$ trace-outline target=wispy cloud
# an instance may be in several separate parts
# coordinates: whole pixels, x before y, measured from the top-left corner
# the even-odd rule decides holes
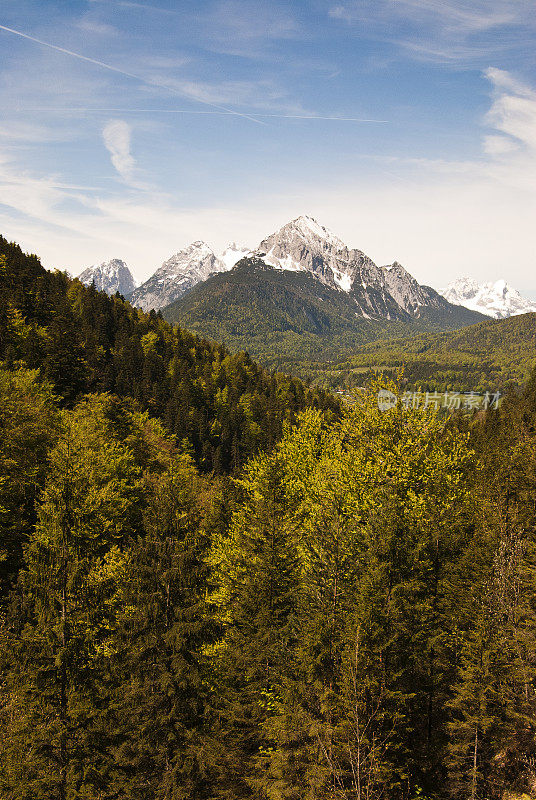
[[[334,6],[329,11],[330,16],[351,22],[356,20],[373,19],[375,15],[371,13],[376,6],[376,15],[386,16],[395,14],[401,18],[417,20],[432,25],[441,25],[444,30],[460,32],[465,34],[493,29],[526,21],[525,13],[529,4],[519,0],[378,0],[373,4],[366,2],[351,2]]]
[[[491,83],[494,91],[494,98],[490,109],[486,116],[486,123],[494,129],[494,133],[484,138],[484,150],[493,158],[490,167],[492,174],[504,182],[510,183],[528,191],[536,199],[536,91],[511,76],[508,72],[490,67],[486,72],[486,76]]]
[[[134,174],[136,163],[130,151],[131,137],[131,128],[125,121],[118,119],[113,119],[106,124],[103,130],[103,140],[106,147],[110,154],[112,164],[122,178],[127,183],[132,184],[134,178]]]
[[[231,236],[253,244],[279,225],[300,213],[311,213],[336,230],[349,244],[361,247],[381,264],[400,259],[420,280],[435,285],[470,269],[478,278],[500,278],[506,266],[513,285],[528,286],[534,269],[531,258],[536,200],[536,94],[503,70],[490,69],[486,72],[493,94],[485,123],[487,127],[481,156],[471,161],[390,157],[385,170],[376,169],[373,181],[363,182],[358,170],[333,183],[312,181],[277,192],[251,188],[226,207],[183,208],[177,200],[154,190],[92,191],[66,185],[59,175],[41,177],[0,156],[0,197],[6,209],[0,223],[7,235],[19,238],[26,248],[43,253],[49,265],[76,269],[114,255],[126,259],[140,276],[153,271],[166,256],[196,238],[207,239],[218,248]],[[135,168],[130,150],[130,129],[121,119],[111,120],[106,127],[107,145],[117,170],[129,176]]]
[[[212,48],[218,52],[234,55],[257,58],[270,49],[275,42],[300,38],[300,27],[295,17],[290,11],[291,6],[270,0],[220,0],[210,6],[209,11],[201,16],[201,23],[206,31],[207,38]]]
[[[531,36],[524,37],[522,31],[536,31],[533,0],[358,0],[350,0],[332,6],[328,12],[329,16],[359,27],[362,31],[399,46],[406,54],[410,54],[419,59],[451,64],[458,62],[469,63],[484,57],[490,58],[497,53],[523,49],[530,46]]]
[[[86,15],[75,24],[77,28],[85,33],[100,36],[116,36],[118,33],[117,29],[112,25],[92,19],[87,15]]]

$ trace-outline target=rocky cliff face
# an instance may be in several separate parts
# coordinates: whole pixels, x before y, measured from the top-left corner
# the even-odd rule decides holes
[[[117,291],[125,297],[129,297],[135,289],[135,283],[132,275],[125,262],[119,259],[113,259],[99,265],[91,266],[86,269],[79,275],[79,279],[84,285],[89,286],[94,283],[96,289],[100,291],[104,291],[109,295],[114,295]]]
[[[337,237],[310,217],[304,216],[292,221],[263,241],[257,250],[256,255],[275,268],[309,272],[324,284],[350,294],[357,306],[359,315],[368,318],[381,318],[389,320],[403,320],[419,314],[421,306],[431,302],[446,302],[433,296],[434,291],[421,286],[397,261],[390,267],[379,267],[364,253],[357,249],[350,249]]]
[[[229,245],[220,255],[216,255],[209,245],[201,241],[196,241],[184,249],[173,255],[146,281],[133,293],[130,299],[133,305],[139,306],[145,311],[152,309],[158,310],[172,303],[184,295],[199,283],[205,281],[211,274],[228,271],[242,258],[249,253],[249,249],[240,247],[234,243]]]
[[[433,309],[446,309],[449,304],[437,291],[430,287],[419,284],[407,270],[399,263],[395,261],[392,265],[384,266],[383,270],[388,291],[399,306],[409,313],[412,317],[419,318],[424,308]]]

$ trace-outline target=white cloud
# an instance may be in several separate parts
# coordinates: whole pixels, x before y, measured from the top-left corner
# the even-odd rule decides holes
[[[117,36],[118,32],[113,26],[98,20],[92,18],[88,15],[84,15],[76,24],[77,28],[85,33],[98,36]]]
[[[516,149],[517,147],[516,143],[504,136],[490,135],[484,137],[483,146],[485,153],[493,157],[506,155]]]
[[[502,70],[489,68],[485,74],[494,87],[496,94],[493,104],[487,116],[488,123],[505,134],[515,139],[536,155],[536,93],[524,84],[514,80],[510,74]]]
[[[131,127],[123,120],[116,119],[108,121],[103,130],[103,140],[105,145],[111,156],[111,160],[114,167],[125,182],[132,183],[136,164],[134,159],[130,152],[131,134]]]

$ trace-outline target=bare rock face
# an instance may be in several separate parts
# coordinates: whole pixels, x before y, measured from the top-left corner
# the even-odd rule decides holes
[[[113,259],[99,265],[88,267],[79,275],[79,279],[84,285],[89,286],[94,284],[96,289],[100,291],[104,291],[109,295],[113,295],[118,292],[125,297],[129,297],[135,289],[135,283],[132,275],[125,262],[119,259]]]
[[[340,275],[337,256],[339,251],[346,249],[345,244],[333,234],[310,217],[302,216],[285,225],[281,229],[262,241],[254,254],[260,258],[267,264],[276,268],[297,271],[306,271],[311,273],[323,283],[332,287],[337,286],[337,279]]]
[[[264,262],[277,268],[309,272],[324,284],[350,294],[356,303],[358,315],[371,318],[407,319],[408,315],[397,303],[390,294],[386,282],[384,272],[368,256],[358,249],[350,249],[337,237],[310,217],[300,217],[286,225],[261,243],[256,253]]]
[[[418,318],[424,308],[433,309],[447,309],[449,305],[439,293],[430,287],[418,283],[415,279],[400,263],[395,261],[392,265],[383,267],[387,288],[391,295],[398,304],[413,317]]]
[[[135,290],[130,299],[132,304],[141,308],[146,311],[153,309],[158,310],[170,304],[182,296],[198,283],[205,280],[213,273],[225,271],[227,268],[224,262],[218,259],[210,247],[204,242],[196,241],[183,250],[170,257],[148,280]]]

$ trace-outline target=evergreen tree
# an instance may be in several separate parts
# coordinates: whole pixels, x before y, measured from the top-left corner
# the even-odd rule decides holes
[[[204,674],[203,649],[210,637],[211,626],[206,601],[206,579],[203,558],[205,543],[200,527],[202,497],[205,490],[188,455],[176,453],[170,443],[166,471],[151,478],[143,532],[129,550],[123,566],[116,600],[121,608],[116,628],[107,645],[111,653],[109,681],[112,700],[104,722],[111,735],[113,764],[110,770],[107,796],[131,800],[149,797],[175,800],[209,797],[214,744],[210,736],[209,691]]]
[[[58,435],[59,413],[51,386],[48,382],[39,380],[37,372],[21,369],[15,371],[0,370],[0,604],[5,602],[7,593],[16,580],[18,572],[22,565],[23,547],[27,543],[35,523],[35,502],[45,482],[47,454]]]
[[[140,472],[129,449],[106,435],[107,424],[98,401],[85,403],[74,412],[64,412],[62,435],[50,456],[48,477],[39,509],[36,528],[25,550],[26,566],[20,577],[20,608],[7,647],[7,686],[11,709],[3,742],[1,783],[5,798],[21,800],[44,796],[53,800],[99,796],[100,764],[108,757],[91,736],[101,697],[103,647],[114,617],[108,602],[115,592],[115,576],[122,560],[121,545],[133,534],[141,496]]]
[[[223,637],[212,650],[214,677],[223,705],[223,733],[227,756],[224,763],[226,770],[220,783],[221,794],[232,798],[249,796],[252,788],[262,786],[266,756],[274,747],[270,723],[280,707],[285,680],[292,670],[292,648],[296,638],[296,618],[299,579],[297,549],[282,485],[282,465],[277,454],[249,462],[240,484],[244,500],[232,518],[229,532],[216,536],[211,558],[214,568],[213,579],[217,586],[214,598],[223,630]]]

